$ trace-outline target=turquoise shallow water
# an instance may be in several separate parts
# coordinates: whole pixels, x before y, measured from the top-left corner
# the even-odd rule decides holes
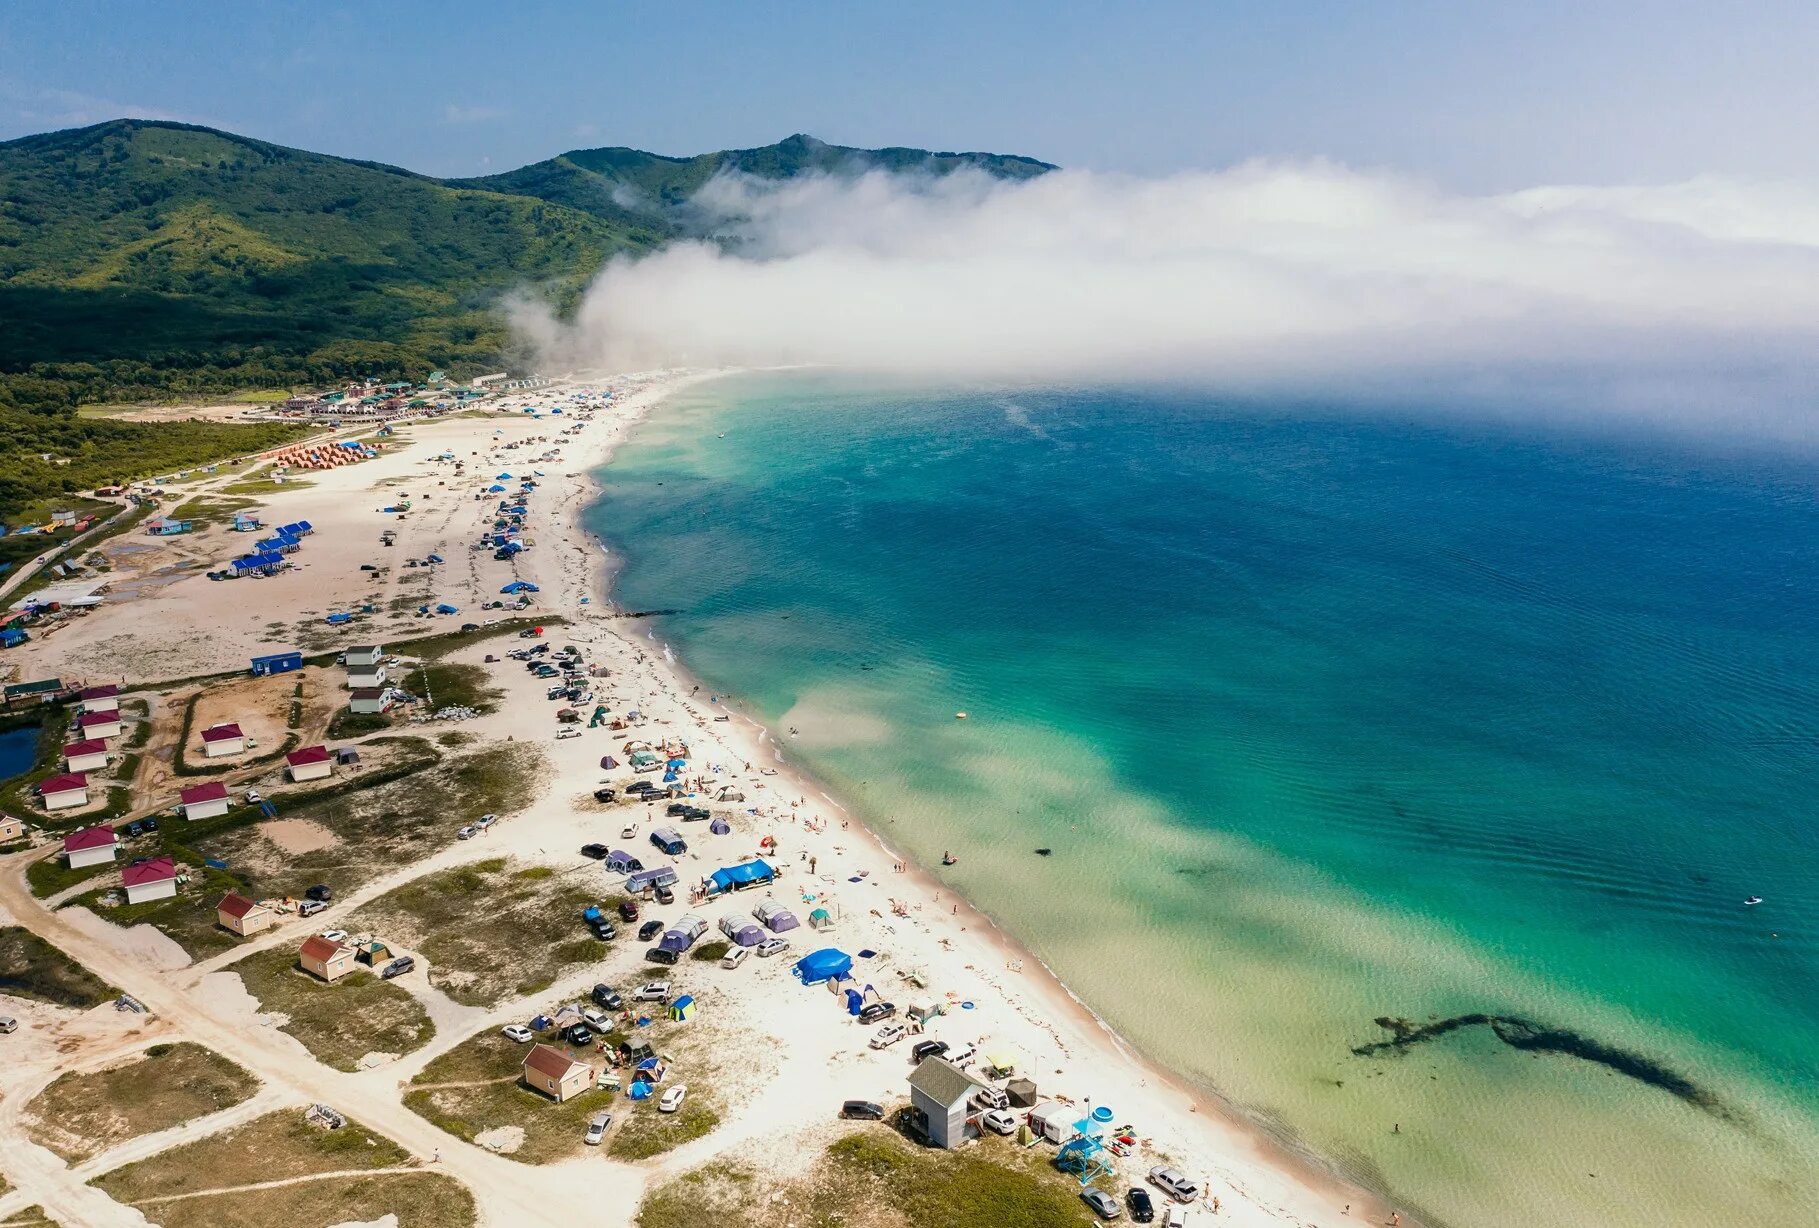
[[[1141,1046],[1268,1126],[1437,1222],[1456,1224],[1801,1224],[1819,1221],[1819,847],[1811,772],[1819,758],[1819,643],[1813,636],[1819,561],[1819,473],[1799,463],[1710,459],[1664,446],[1561,439],[1377,413],[1221,404],[1202,397],[1107,392],[920,392],[793,377],[748,377],[693,388],[640,427],[612,465],[590,524],[625,553],[616,596],[627,607],[676,609],[652,624],[695,671],[784,735],[789,750],[928,865],[952,847],[961,863],[946,873]],[[1401,1050],[1360,1057],[1386,1015],[1426,1023],[1474,1012],[1522,1023],[1466,1027]]]

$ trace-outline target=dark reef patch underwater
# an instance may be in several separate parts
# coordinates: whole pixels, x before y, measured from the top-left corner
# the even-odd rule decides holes
[[[1374,1022],[1392,1034],[1390,1039],[1353,1047],[1352,1054],[1362,1057],[1398,1055],[1417,1045],[1469,1027],[1488,1027],[1497,1038],[1512,1048],[1532,1052],[1561,1054],[1597,1064],[1661,1090],[1716,1116],[1731,1118],[1734,1114],[1712,1094],[1684,1076],[1647,1057],[1581,1035],[1570,1030],[1549,1027],[1519,1017],[1469,1013],[1422,1024],[1390,1016],[1378,1016]]]

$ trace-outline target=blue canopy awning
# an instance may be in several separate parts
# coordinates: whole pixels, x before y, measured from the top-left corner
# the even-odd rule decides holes
[[[805,985],[819,984],[828,980],[843,977],[849,973],[852,966],[852,957],[837,949],[829,947],[815,951],[804,957],[793,966],[792,973]]]
[[[761,859],[754,860],[717,870],[708,878],[714,892],[723,892],[771,882],[775,877],[774,869]]]

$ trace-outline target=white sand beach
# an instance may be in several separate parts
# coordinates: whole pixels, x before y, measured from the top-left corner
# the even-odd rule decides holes
[[[773,893],[796,908],[829,907],[837,922],[824,936],[797,930],[790,955],[733,969],[678,968],[703,986],[704,1011],[748,1060],[719,1129],[658,1160],[634,1166],[586,1158],[532,1171],[488,1194],[499,1162],[450,1137],[439,1152],[444,1169],[472,1186],[490,1223],[522,1189],[593,1190],[600,1223],[629,1223],[641,1189],[736,1149],[784,1173],[804,1166],[845,1126],[834,1117],[842,1099],[900,1100],[907,1094],[908,1042],[880,1051],[823,990],[799,987],[786,972],[792,959],[820,945],[877,953],[854,970],[899,1004],[931,998],[950,1005],[926,1034],[978,1055],[1007,1050],[1045,1097],[1109,1105],[1140,1141],[1119,1164],[1122,1177],[1139,1184],[1152,1164],[1173,1163],[1202,1185],[1201,1222],[1264,1226],[1387,1222],[1392,1209],[1289,1151],[1213,1099],[1182,1086],[1135,1054],[1006,933],[891,849],[783,757],[763,728],[715,706],[639,619],[620,616],[606,597],[609,557],[579,521],[596,492],[593,475],[635,420],[677,389],[712,374],[669,372],[569,380],[494,407],[555,406],[581,388],[612,389],[616,398],[588,419],[517,413],[465,415],[403,427],[376,459],[325,472],[259,500],[267,524],[308,519],[315,528],[292,569],[269,579],[211,582],[197,570],[134,586],[122,571],[121,598],[46,635],[32,647],[31,672],[89,683],[174,679],[240,668],[261,652],[392,642],[498,616],[481,608],[516,578],[540,586],[533,611],[566,619],[548,638],[575,645],[609,674],[594,685],[612,713],[638,708],[647,722],[633,735],[599,728],[562,740],[543,684],[510,659],[488,667],[504,695],[497,712],[457,726],[478,735],[534,743],[548,758],[535,803],[494,831],[392,874],[350,904],[425,868],[510,853],[571,868],[584,841],[618,842],[622,823],[638,825],[637,845],[662,818],[658,807],[594,807],[588,795],[611,777],[599,764],[629,736],[689,743],[689,773],[745,794],[729,835],[688,825],[689,851],[676,861],[684,885],[762,850],[784,873]],[[509,562],[472,547],[495,513],[494,475],[536,472],[526,551]],[[398,1065],[350,1076],[379,1094],[478,1027],[516,1018],[503,1011],[460,1013],[429,1048]],[[239,536],[217,528],[181,547],[216,567],[243,551]],[[221,996],[200,991],[207,965],[155,974],[206,1014]],[[305,823],[272,832],[285,849],[315,848],[328,835]],[[460,650],[449,660],[477,664],[518,644],[498,639]],[[754,900],[741,894],[693,909],[708,919],[748,911]],[[368,605],[374,612],[343,628],[326,628],[324,618]],[[459,606],[459,615],[419,618],[418,604]],[[1166,985],[1133,987],[1168,1010]],[[434,552],[446,561],[433,567],[403,567]],[[380,511],[408,495],[408,515]]]

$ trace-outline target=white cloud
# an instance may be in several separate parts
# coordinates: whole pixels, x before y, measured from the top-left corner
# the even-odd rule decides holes
[[[1711,403],[1786,406],[1807,396],[1809,355],[1819,335],[1819,194],[1806,187],[1707,179],[1660,187],[1549,187],[1496,196],[1456,196],[1410,181],[1323,164],[1261,164],[1147,180],[1067,170],[1017,184],[969,174],[940,179],[812,178],[773,183],[723,177],[696,198],[733,240],[728,250],[688,243],[604,269],[570,325],[517,313],[554,363],[818,364],[922,376],[1041,381],[1185,379],[1233,389],[1371,395],[1419,389],[1438,398],[1599,400],[1623,408],[1692,410]]]

